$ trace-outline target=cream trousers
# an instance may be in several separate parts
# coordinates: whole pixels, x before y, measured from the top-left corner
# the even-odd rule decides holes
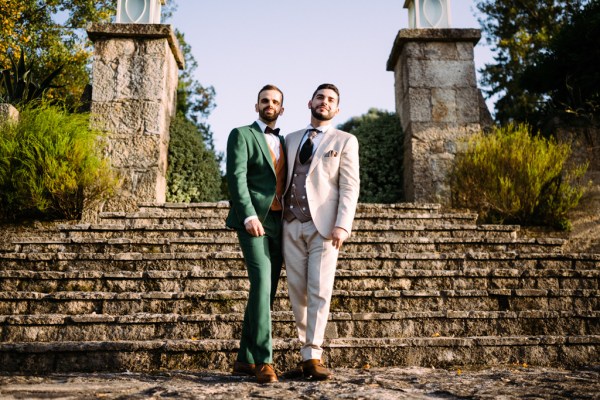
[[[299,338],[302,344],[301,355],[304,361],[311,359],[321,359],[325,331],[328,318],[334,282],[336,266],[339,251],[332,246],[332,241],[326,239],[320,235],[312,221],[302,223],[296,219],[289,222],[284,219],[283,232],[283,252],[286,268],[289,296],[295,318]]]

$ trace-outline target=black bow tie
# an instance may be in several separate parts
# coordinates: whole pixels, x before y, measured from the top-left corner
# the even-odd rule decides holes
[[[267,133],[271,133],[275,135],[279,135],[280,130],[279,128],[273,129],[271,127],[267,126],[264,133],[269,134]]]

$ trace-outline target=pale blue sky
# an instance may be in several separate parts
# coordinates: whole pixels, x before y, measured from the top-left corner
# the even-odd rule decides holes
[[[364,114],[372,107],[395,112],[394,84],[393,73],[386,71],[386,64],[398,31],[408,27],[408,12],[403,7],[405,0],[338,0],[316,1],[218,0],[179,0],[177,9],[169,23],[184,33],[199,65],[195,78],[204,85],[213,85],[216,91],[216,107],[208,120],[213,132],[216,150],[224,152],[228,135],[232,128],[253,122],[257,116],[254,110],[258,90],[266,83],[276,84],[284,93],[284,113],[277,122],[284,134],[304,127],[310,122],[307,104],[313,91],[320,84],[326,82],[337,84],[341,92],[340,113],[332,122],[337,125],[352,117]],[[451,0],[452,28],[479,28],[472,0]],[[477,70],[491,60],[491,53],[483,38],[474,50]]]

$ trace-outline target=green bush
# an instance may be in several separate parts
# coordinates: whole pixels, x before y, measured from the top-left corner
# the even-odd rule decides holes
[[[171,123],[168,161],[167,182],[167,202],[192,202],[215,201],[221,199],[221,177],[218,164],[214,152],[208,150],[196,125],[179,112]]]
[[[393,203],[403,200],[403,144],[404,136],[397,114],[372,108],[364,115],[352,118],[339,126],[340,129],[354,134],[359,141],[360,175],[361,182],[360,201],[367,203]]]
[[[22,108],[18,123],[3,122],[0,126],[0,216],[6,219],[29,218],[61,218],[74,219],[80,217],[83,209],[107,198],[115,192],[118,182],[106,159],[101,156],[102,147],[99,133],[89,129],[89,114],[70,114],[65,109],[43,103],[39,103]]]
[[[570,145],[557,143],[554,139],[546,139],[538,135],[532,135],[528,126],[511,124],[505,127],[496,128],[489,134],[478,134],[470,139],[466,152],[457,155],[455,166],[451,176],[453,205],[477,210],[482,222],[493,223],[516,223],[526,225],[550,226],[561,229],[570,229],[570,224],[567,217],[568,211],[577,205],[584,191],[582,178],[588,166],[569,166],[568,161],[571,151]]]

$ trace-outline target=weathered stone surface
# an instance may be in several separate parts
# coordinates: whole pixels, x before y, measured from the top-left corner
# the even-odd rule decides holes
[[[209,370],[197,371],[178,371],[149,374],[130,373],[116,374],[99,373],[85,374],[53,374],[45,376],[25,375],[0,375],[0,394],[7,399],[78,398],[113,398],[146,399],[150,396],[156,399],[178,398],[185,399],[253,399],[258,397],[274,399],[342,399],[419,400],[446,398],[451,399],[512,399],[533,398],[563,400],[582,399],[594,399],[600,390],[600,373],[597,368],[570,370],[546,368],[533,368],[520,363],[510,366],[485,369],[461,368],[440,369],[426,368],[362,368],[358,369],[336,368],[333,380],[324,382],[311,382],[298,379],[283,379],[278,383],[270,385],[257,385],[252,379]]]
[[[19,118],[19,113],[17,109],[13,106],[11,104],[5,103],[0,103],[0,123],[9,122],[17,122]]]
[[[88,33],[95,46],[94,54],[92,103],[93,123],[95,127],[108,133],[108,155],[122,178],[121,193],[100,206],[104,210],[134,211],[139,201],[164,202],[166,197],[166,176],[170,121],[175,112],[175,99],[178,75],[178,65],[182,66],[182,58],[170,27],[162,25],[141,26],[137,24],[94,24],[88,28]],[[85,212],[85,216],[90,220],[95,220],[94,212]]]
[[[433,365],[439,367],[468,363],[484,365],[525,361],[530,364],[579,366],[598,361],[600,255],[561,253],[564,239],[521,236],[516,226],[477,226],[471,213],[449,212],[431,204],[360,205],[354,232],[341,251],[327,336],[326,362],[333,366]],[[32,228],[6,238],[13,245],[0,255],[0,363],[6,371],[135,370],[229,368],[235,353],[249,286],[241,253],[234,234],[221,225],[228,208],[226,204],[183,204],[162,206],[147,202],[139,212],[103,212],[100,223],[59,223],[38,232]],[[286,275],[283,271],[273,313],[276,362],[285,369],[298,362],[296,334],[286,290]],[[441,139],[435,143],[437,152],[455,151]]]
[[[374,367],[429,365],[444,368],[461,365],[500,365],[523,363],[539,366],[550,366],[559,362],[566,367],[595,365],[600,361],[597,350],[600,336],[544,336],[466,337],[456,338],[439,336],[428,338],[424,337],[404,338],[353,338],[327,339],[324,344],[324,362],[334,367],[358,367],[367,363]],[[0,343],[0,359],[3,370],[7,372],[66,372],[76,370],[83,372],[100,371],[157,371],[163,369],[183,369],[194,370],[206,368],[225,370],[230,369],[238,344],[238,340],[219,340],[215,339],[162,340],[98,342],[68,342]],[[297,339],[273,339],[274,363],[284,369],[294,368],[298,361],[299,343]]]
[[[473,47],[480,38],[480,31],[470,29],[456,29],[426,30],[405,29],[399,32],[387,65],[389,71],[395,72],[396,107],[405,134],[404,145],[404,192],[408,200],[419,202],[439,202],[446,205],[450,205],[450,192],[448,182],[448,174],[452,167],[455,154],[461,149],[464,138],[488,124],[480,102],[480,92],[477,88],[473,55]]]

